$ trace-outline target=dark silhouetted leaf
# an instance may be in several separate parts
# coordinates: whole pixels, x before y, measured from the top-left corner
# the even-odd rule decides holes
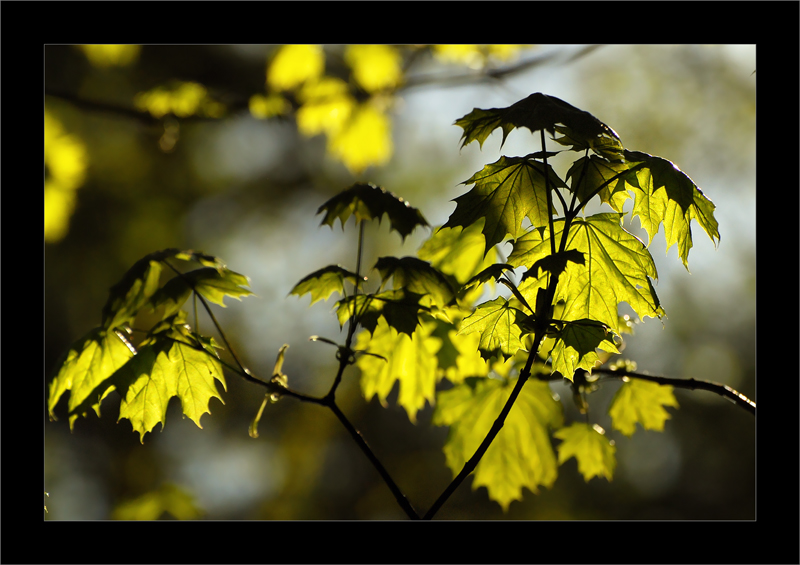
[[[476,284],[482,284],[491,280],[497,280],[502,276],[505,271],[514,271],[514,266],[504,263],[497,263],[499,264],[494,264],[484,269],[471,278],[464,286],[465,288]]]
[[[382,279],[382,286],[386,284],[389,278],[393,278],[393,285],[395,289],[404,289],[412,293],[420,295],[429,295],[433,305],[441,308],[449,304],[453,299],[455,292],[445,277],[427,262],[415,257],[380,257],[373,268],[378,270]]]
[[[333,226],[337,217],[341,222],[343,226],[352,213],[358,221],[373,219],[380,221],[385,213],[389,218],[391,228],[399,233],[404,240],[417,226],[425,226],[429,225],[418,209],[413,207],[406,201],[380,187],[365,183],[357,183],[332,198],[320,207],[317,213],[326,212],[321,223]]]
[[[525,127],[534,132],[540,130],[545,130],[553,134],[557,124],[562,124],[568,128],[566,132],[574,140],[588,145],[589,141],[602,135],[619,139],[616,132],[588,112],[579,109],[555,97],[539,93],[535,93],[507,108],[494,108],[487,110],[477,108],[454,123],[464,129],[462,147],[475,140],[482,144],[492,131],[499,127],[503,130],[503,144],[509,132],[516,127]]]
[[[529,277],[539,278],[539,270],[549,272],[553,275],[559,274],[566,269],[567,262],[572,262],[578,264],[585,265],[585,259],[583,253],[574,249],[570,249],[553,255],[549,255],[535,262],[528,271],[525,272],[522,278],[523,281]]]
[[[420,315],[424,312],[429,314],[430,308],[420,304],[422,296],[403,289],[394,289],[375,294],[361,294],[348,297],[337,302],[337,315],[341,327],[352,317],[354,303],[357,311],[359,324],[370,332],[374,332],[380,318],[384,318],[387,324],[399,332],[412,336],[417,326],[421,324]]]

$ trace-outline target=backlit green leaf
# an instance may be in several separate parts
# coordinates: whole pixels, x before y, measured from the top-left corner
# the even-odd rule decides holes
[[[549,255],[541,259],[537,260],[523,276],[523,280],[531,276],[538,278],[540,270],[548,272],[553,275],[559,274],[566,269],[567,262],[571,262],[582,265],[585,265],[584,253],[574,249],[570,249],[563,252]]]
[[[335,291],[343,296],[346,295],[344,284],[345,280],[347,280],[354,284],[358,278],[355,273],[350,272],[339,265],[331,265],[310,274],[297,283],[290,293],[299,296],[309,293],[311,294],[311,305],[320,300],[327,300]],[[361,280],[367,280],[363,276]]]
[[[557,465],[548,430],[560,427],[563,423],[562,405],[553,395],[546,382],[529,380],[522,389],[502,428],[474,470],[473,490],[485,485],[491,499],[497,501],[505,511],[513,500],[521,500],[523,486],[537,494],[539,486],[551,487],[557,476]],[[473,455],[487,434],[506,402],[515,383],[494,379],[476,378],[439,394],[432,421],[433,425],[450,426],[444,450],[448,466],[455,476]]]
[[[231,296],[238,300],[243,296],[254,294],[246,288],[250,283],[247,277],[226,269],[219,270],[212,267],[205,267],[184,274],[180,278],[190,285],[205,298],[216,304],[225,307],[223,300],[227,296]]]
[[[567,261],[566,268],[559,279],[555,300],[565,300],[565,308],[561,319],[568,320],[592,319],[602,323],[619,335],[618,305],[623,302],[629,304],[640,317],[660,317],[664,315],[651,281],[657,279],[657,271],[652,258],[644,243],[621,226],[622,214],[606,213],[573,220],[567,241],[567,249],[574,249],[584,254],[585,265]],[[507,262],[516,266],[529,266],[550,255],[549,229],[530,231],[516,241]],[[555,221],[556,241],[560,242],[564,226],[563,218]]]
[[[176,396],[180,399],[183,412],[201,429],[200,417],[209,410],[210,398],[222,399],[215,385],[215,379],[226,385],[221,365],[215,357],[210,356],[195,336],[184,327],[175,327],[157,335],[152,342],[145,346],[113,376],[113,381],[122,398],[119,419],[125,418],[130,421],[134,431],[139,432],[142,443],[146,433],[151,431],[157,423],[165,424],[167,407],[170,399]]]
[[[487,267],[478,273],[465,283],[464,288],[469,287],[473,285],[485,283],[492,280],[496,281],[507,271],[513,271],[514,267],[511,265],[504,263],[497,263]]]
[[[109,378],[133,356],[135,352],[133,348],[121,334],[98,327],[94,329],[73,344],[68,351],[56,377],[49,385],[48,408],[51,419],[55,419],[54,408],[65,391],[70,391],[68,406],[71,429],[77,417],[83,415],[92,407],[99,416],[100,410],[100,401],[114,388]]]
[[[507,300],[501,296],[493,300],[483,303],[476,308],[475,312],[463,320],[458,333],[461,334],[480,333],[479,349],[484,359],[488,359],[499,353],[506,359],[514,354],[522,347],[521,336],[522,330],[520,325],[527,316],[522,311],[510,306]]]
[[[592,320],[580,320],[573,323],[565,324],[551,353],[552,361],[552,370],[571,380],[575,371],[580,368],[590,372],[599,358],[595,350],[599,348],[608,352],[619,353],[612,336],[604,325]]]
[[[641,152],[625,151],[625,159],[632,163],[644,163],[645,166],[637,170],[635,175],[626,176],[626,181],[636,197],[631,215],[638,216],[651,241],[658,231],[660,225],[663,224],[668,250],[674,243],[678,244],[678,252],[684,265],[688,269],[688,255],[692,245],[691,220],[696,220],[716,245],[720,238],[717,222],[713,214],[715,206],[702,192],[691,179],[670,161]]]
[[[391,228],[399,233],[404,240],[416,227],[429,225],[418,209],[411,206],[408,202],[378,186],[365,183],[357,183],[330,199],[318,209],[318,214],[326,211],[321,224],[333,226],[337,217],[341,222],[343,226],[352,213],[358,221],[373,219],[380,220],[385,213],[389,218]]]
[[[587,482],[595,476],[604,476],[608,481],[612,480],[616,464],[614,443],[606,437],[603,429],[596,424],[592,426],[586,423],[575,423],[567,427],[563,428],[556,431],[553,436],[564,441],[557,446],[559,464],[562,464],[571,457],[575,457],[578,464],[578,470]]]
[[[607,184],[597,192],[601,201],[607,203],[617,212],[622,212],[625,201],[631,197],[626,187],[625,179],[627,175],[622,174],[638,165],[621,159],[611,161],[594,155],[576,160],[569,170],[566,176],[567,180],[571,179],[570,190],[577,195],[579,201],[583,202],[600,187]],[[624,175],[612,180],[620,174]]]
[[[452,324],[437,320],[437,328],[431,335],[442,340],[442,346],[437,353],[437,358],[440,374],[453,383],[460,383],[469,377],[484,377],[488,375],[488,364],[481,356],[479,350],[480,335],[476,332],[469,334],[459,334]]]
[[[145,305],[158,288],[162,267],[159,261],[166,256],[172,256],[179,251],[175,249],[150,254],[139,260],[130,268],[119,282],[112,286],[109,292],[109,297],[103,309],[103,328],[110,329],[132,322],[141,307]]]
[[[542,226],[548,223],[547,195],[545,183],[545,169],[549,177],[548,183],[551,188],[566,186],[549,165],[546,170],[544,165],[530,157],[503,157],[496,162],[488,165],[462,184],[475,184],[474,188],[467,193],[455,199],[456,209],[443,227],[469,226],[479,220],[484,219],[483,233],[485,238],[485,252],[509,236],[514,240],[525,232],[522,226],[524,217],[528,217],[534,226]]]
[[[679,407],[673,393],[673,387],[638,379],[631,379],[622,385],[613,398],[609,411],[613,427],[629,437],[636,431],[636,423],[640,423],[644,429],[663,431],[665,422],[670,416],[663,406]]]
[[[494,262],[496,255],[493,250],[484,257],[485,245],[485,239],[482,233],[482,222],[478,221],[464,228],[448,228],[442,227],[435,231],[419,250],[417,254],[419,258],[429,262],[434,267],[443,273],[454,277],[457,283],[462,285],[478,271]]]
[[[370,338],[364,331],[360,334],[355,347],[383,357],[383,359],[370,355],[359,356],[356,364],[361,370],[361,387],[365,398],[369,400],[376,395],[383,406],[387,406],[387,399],[395,383],[399,383],[398,404],[405,409],[411,422],[416,422],[417,412],[424,407],[425,403],[434,404],[435,390],[437,380],[437,353],[442,344],[442,340],[431,335],[436,325],[434,321],[426,322],[410,336],[398,332],[387,324],[385,319],[380,319]]]

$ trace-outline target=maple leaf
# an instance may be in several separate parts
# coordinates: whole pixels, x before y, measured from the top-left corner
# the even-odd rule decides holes
[[[229,270],[222,265],[213,267],[207,267],[187,272],[172,278],[154,293],[147,304],[154,310],[159,307],[165,307],[161,319],[166,319],[177,313],[192,293],[192,286],[201,295],[210,301],[225,307],[223,300],[226,295],[239,299],[243,296],[254,294],[243,287],[249,284],[247,277]]]
[[[469,377],[484,377],[488,375],[489,366],[479,352],[480,335],[476,332],[469,334],[458,334],[457,330],[453,324],[437,320],[437,327],[431,335],[441,340],[442,344],[437,353],[438,368],[440,375],[454,383],[460,383]]]
[[[104,306],[102,314],[103,318],[102,326],[108,330],[132,322],[141,307],[145,305],[157,290],[162,267],[160,261],[169,256],[173,256],[178,252],[177,248],[150,254],[137,261],[125,274],[120,281],[111,287],[108,300]]]
[[[116,332],[97,327],[72,344],[59,365],[59,371],[49,387],[48,408],[50,419],[55,420],[54,409],[64,392],[70,391],[68,406],[70,427],[72,428],[77,417],[85,414],[92,407],[99,416],[101,400],[113,389],[108,379],[135,354],[135,350],[120,332]]]
[[[398,404],[405,409],[411,422],[416,423],[417,412],[424,407],[425,403],[434,404],[437,375],[437,353],[443,341],[431,335],[436,325],[433,321],[425,323],[410,336],[399,332],[389,326],[385,319],[380,319],[370,338],[365,331],[360,334],[356,343],[356,349],[365,350],[373,355],[359,356],[356,364],[361,370],[361,388],[365,398],[369,401],[373,396],[377,396],[382,406],[387,407],[386,399],[397,381],[399,385]]]
[[[415,257],[380,257],[373,268],[378,270],[382,279],[382,286],[386,284],[389,278],[393,278],[393,285],[395,289],[403,289],[411,293],[429,296],[433,305],[444,307],[452,301],[455,293],[447,279],[436,269],[427,262]]]
[[[290,293],[299,296],[309,293],[311,294],[311,305],[320,300],[327,300],[334,292],[338,292],[342,296],[346,295],[344,285],[345,279],[354,284],[357,282],[358,276],[339,265],[329,265],[305,277],[294,286]],[[362,281],[366,280],[366,277],[361,277]]]
[[[610,160],[593,155],[576,160],[567,172],[566,179],[571,180],[570,191],[576,194],[579,201],[584,203],[600,187],[598,194],[602,202],[608,203],[616,212],[622,212],[625,201],[631,197],[625,182],[627,175],[623,174],[638,166],[638,163],[629,162],[622,159]]]
[[[559,333],[559,338],[551,352],[552,362],[552,371],[560,373],[563,377],[572,380],[574,372],[578,369],[584,369],[590,372],[599,358],[595,350],[599,348],[607,352],[619,353],[613,339],[604,325],[593,320],[584,319],[565,324],[563,329]]]
[[[663,224],[668,249],[677,242],[679,256],[688,271],[688,255],[692,245],[691,220],[697,221],[702,228],[716,245],[720,238],[717,222],[713,214],[715,206],[702,192],[692,180],[673,163],[665,159],[640,152],[625,150],[625,160],[635,164],[644,163],[644,167],[638,168],[635,173],[625,177],[627,185],[631,188],[635,198],[631,216],[638,216],[651,241],[658,231],[660,225]]]
[[[612,480],[616,464],[614,443],[605,436],[605,432],[598,424],[591,425],[584,423],[574,423],[568,427],[561,428],[554,433],[554,437],[563,440],[557,447],[559,464],[562,464],[571,457],[575,457],[578,463],[578,469],[587,482],[595,476],[604,476],[608,481]]]
[[[615,395],[609,409],[609,414],[612,419],[612,426],[627,436],[631,436],[635,431],[637,422],[641,424],[644,429],[663,431],[665,421],[671,417],[663,406],[678,407],[678,403],[674,396],[672,386],[636,379],[630,379],[622,385]]]
[[[554,134],[557,123],[566,126],[564,130],[574,141],[587,143],[599,136],[608,136],[618,139],[617,135],[612,129],[588,112],[579,109],[558,98],[540,93],[535,93],[506,108],[494,108],[487,110],[477,108],[454,123],[464,129],[462,147],[475,140],[481,145],[496,128],[501,127],[503,131],[503,144],[509,132],[516,127],[526,127],[532,132],[544,129]]]
[[[501,296],[493,300],[479,305],[473,313],[462,321],[458,334],[466,334],[480,332],[479,349],[483,358],[487,360],[499,353],[506,359],[514,354],[522,347],[521,336],[522,330],[520,326],[527,317],[522,311],[509,305],[508,301]]]
[[[508,236],[515,239],[525,232],[521,224],[527,216],[534,226],[543,226],[548,223],[550,215],[547,208],[547,191],[545,181],[545,170],[549,178],[548,183],[551,188],[566,186],[549,165],[545,168],[544,164],[537,161],[530,155],[523,157],[502,157],[494,163],[488,165],[461,184],[475,184],[474,188],[467,193],[455,199],[456,208],[443,227],[469,226],[481,219],[485,220],[482,232],[485,238],[485,254],[495,245],[503,241]]]
[[[506,512],[512,500],[521,500],[523,486],[537,494],[539,486],[551,487],[557,477],[556,457],[549,437],[549,429],[559,428],[563,423],[563,406],[554,396],[546,382],[529,380],[521,390],[501,429],[474,470],[473,490],[485,485],[491,499],[497,501]],[[470,378],[465,383],[439,393],[432,420],[433,425],[450,426],[444,450],[448,466],[455,476],[473,455],[485,437],[510,395],[514,382],[485,378]]]
[[[644,243],[621,226],[622,213],[605,213],[583,218],[575,218],[571,224],[567,240],[567,248],[584,253],[585,265],[569,261],[559,279],[555,300],[565,300],[565,308],[561,318],[565,320],[593,319],[604,324],[616,334],[620,334],[619,325],[618,305],[623,302],[628,303],[640,317],[660,317],[664,315],[651,281],[657,279],[657,271],[653,260]],[[534,229],[517,239],[507,262],[515,266],[531,266],[550,254],[549,229]],[[564,219],[554,221],[557,241],[561,238],[564,226]]]
[[[221,269],[206,267],[185,273],[178,278],[189,284],[196,291],[208,300],[225,308],[224,296],[230,296],[240,301],[242,296],[254,294],[244,287],[249,285],[248,277],[225,268]]]
[[[417,253],[418,257],[429,262],[434,267],[443,273],[454,277],[457,283],[462,285],[478,271],[494,263],[496,254],[492,252],[485,255],[485,239],[482,233],[482,226],[480,221],[463,228],[448,228],[442,227],[434,231],[431,236],[421,247]]]
[[[380,221],[385,213],[389,218],[391,228],[399,233],[404,240],[417,226],[430,226],[418,209],[413,207],[406,201],[378,186],[366,183],[356,183],[327,201],[318,210],[317,215],[325,211],[321,226],[325,224],[333,226],[337,217],[341,222],[343,227],[352,213],[358,221],[373,219]]]
[[[145,433],[152,431],[157,423],[165,424],[167,407],[170,399],[176,395],[180,400],[183,412],[201,429],[200,417],[209,410],[210,398],[222,399],[215,385],[215,380],[219,380],[226,389],[222,367],[215,355],[209,355],[209,350],[213,351],[212,342],[191,332],[184,325],[172,325],[167,329],[154,335],[147,344],[140,348],[139,352],[115,373],[111,380],[121,396],[119,419],[125,418],[130,421],[134,431],[138,432],[143,443]]]

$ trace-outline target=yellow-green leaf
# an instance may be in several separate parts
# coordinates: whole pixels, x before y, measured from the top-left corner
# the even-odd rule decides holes
[[[421,295],[402,289],[395,289],[375,294],[363,295],[365,294],[352,295],[336,303],[337,315],[341,327],[353,316],[354,304],[359,324],[370,332],[374,331],[379,319],[383,318],[388,324],[399,332],[404,333],[411,336],[421,322],[420,315],[424,312],[430,312],[430,308],[420,304]]]
[[[534,226],[545,226],[548,222],[547,196],[545,180],[545,170],[549,178],[548,183],[551,188],[566,186],[551,168],[535,160],[532,155],[522,157],[502,157],[496,162],[486,166],[462,184],[475,184],[474,188],[467,193],[454,199],[457,207],[443,227],[466,227],[484,218],[483,232],[485,239],[484,255],[495,245],[502,242],[508,235],[514,240],[525,232],[522,226],[524,218],[528,217]]]
[[[632,215],[638,216],[651,241],[658,231],[659,226],[663,224],[668,249],[677,242],[679,255],[688,271],[688,254],[692,245],[691,220],[696,220],[716,245],[720,238],[717,222],[713,213],[716,206],[702,192],[696,184],[673,163],[665,159],[640,152],[625,150],[625,160],[634,163],[645,163],[644,167],[637,169],[635,175],[626,176],[627,185],[633,190],[635,198]]]
[[[673,387],[639,379],[631,379],[622,385],[613,398],[609,411],[612,421],[612,426],[629,437],[635,432],[637,423],[641,424],[644,429],[663,431],[665,422],[670,416],[664,407],[667,406],[678,407],[678,403],[673,393]]]
[[[509,305],[508,301],[501,296],[491,301],[486,302],[478,306],[475,311],[461,322],[458,334],[468,334],[480,331],[480,340],[479,349],[484,359],[488,359],[499,353],[506,359],[514,354],[522,347],[521,336],[522,331],[519,325],[526,316],[523,312]]]
[[[214,381],[218,380],[226,387],[221,365],[218,360],[207,353],[208,349],[184,329],[175,327],[157,336],[154,342],[142,347],[137,355],[118,371],[114,378],[114,383],[122,398],[119,417],[128,419],[142,442],[146,433],[151,431],[157,423],[165,424],[167,407],[170,399],[175,396],[180,399],[183,413],[200,427],[200,417],[209,410],[209,402],[212,397],[222,401]]]
[[[485,239],[482,233],[483,222],[479,221],[466,227],[460,228],[446,228],[442,227],[434,231],[430,238],[422,245],[417,254],[419,258],[430,262],[432,266],[444,273],[452,276],[462,285],[480,270],[494,263],[496,256],[494,250],[484,257],[485,245]]]
[[[48,408],[51,419],[55,419],[54,408],[65,391],[70,391],[68,406],[70,426],[71,428],[78,416],[84,415],[91,406],[99,416],[101,400],[114,388],[109,378],[134,355],[134,349],[121,334],[98,327],[94,329],[73,344],[68,351],[55,379],[49,385]]]
[[[628,303],[640,317],[660,317],[664,314],[652,283],[658,276],[655,264],[645,244],[621,226],[622,213],[604,213],[584,218],[574,218],[569,231],[566,249],[582,252],[586,263],[567,262],[566,267],[559,279],[555,299],[565,301],[562,319],[571,321],[585,319],[595,320],[604,324],[616,334],[620,334],[618,305],[623,302]],[[531,230],[514,243],[514,250],[507,260],[512,265],[529,267],[550,254],[549,228]],[[564,219],[555,220],[556,242],[560,242],[564,226]]]
[[[559,372],[563,377],[572,380],[574,372],[578,369],[584,369],[590,372],[599,358],[596,352],[598,348],[610,353],[619,353],[612,336],[604,325],[592,320],[580,320],[573,323],[566,323],[551,353],[552,361],[552,371]]]
[[[355,273],[351,272],[339,265],[331,265],[314,272],[305,277],[294,286],[290,293],[299,296],[309,293],[311,294],[311,305],[320,300],[327,300],[335,291],[343,296],[346,294],[344,285],[345,279],[354,284],[358,278]],[[363,276],[361,280],[367,280]]]
[[[575,457],[577,461],[579,471],[587,482],[595,476],[604,476],[608,481],[612,480],[616,464],[614,443],[605,436],[605,431],[596,424],[591,426],[586,423],[575,423],[570,426],[556,431],[553,436],[564,441],[557,446],[559,464],[562,464],[570,458]]]
[[[539,486],[551,487],[557,476],[556,459],[549,436],[549,429],[560,427],[563,423],[562,404],[554,398],[546,382],[529,380],[522,389],[502,428],[474,470],[473,490],[485,485],[491,499],[497,501],[505,511],[513,500],[521,500],[523,486],[537,494]],[[455,475],[460,472],[467,460],[471,458],[489,431],[510,395],[514,382],[485,378],[475,378],[439,394],[432,421],[435,425],[450,426],[444,450],[448,466]]]
[[[410,336],[392,329],[381,317],[371,339],[365,331],[360,334],[355,347],[373,354],[358,356],[357,365],[361,370],[361,388],[366,399],[369,400],[376,395],[383,406],[387,406],[386,399],[397,381],[399,385],[398,404],[405,409],[411,422],[416,422],[417,412],[424,407],[425,403],[434,404],[437,375],[437,353],[442,344],[442,340],[431,335],[436,325],[436,322],[427,322]],[[380,354],[384,359],[373,356]]]
[[[108,299],[103,309],[103,328],[112,329],[133,321],[140,308],[146,303],[157,290],[161,271],[161,265],[156,254],[151,254],[136,262],[126,273],[120,281],[110,288]]]

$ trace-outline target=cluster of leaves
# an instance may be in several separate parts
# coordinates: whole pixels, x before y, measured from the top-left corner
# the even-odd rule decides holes
[[[332,397],[346,364],[360,367],[362,393],[385,404],[392,389],[399,383],[398,401],[413,423],[426,403],[434,405],[433,424],[450,427],[444,451],[449,468],[457,475],[488,437],[494,437],[474,469],[473,489],[483,485],[503,509],[522,497],[523,486],[534,492],[555,482],[560,464],[575,456],[583,478],[614,477],[615,446],[601,427],[588,421],[565,424],[563,406],[547,382],[568,379],[581,412],[587,413],[586,396],[599,385],[591,370],[619,351],[623,333],[630,331],[631,319],[618,313],[625,302],[642,318],[665,315],[654,288],[658,275],[647,245],[623,227],[624,216],[638,217],[651,240],[662,225],[669,249],[674,243],[685,267],[692,244],[691,221],[695,220],[714,242],[720,240],[713,205],[689,177],[665,159],[624,148],[616,132],[595,117],[556,98],[537,93],[507,108],[475,109],[455,123],[464,129],[463,143],[482,142],[498,127],[505,137],[516,127],[540,132],[542,150],[520,157],[503,156],[463,182],[473,188],[456,199],[454,212],[411,257],[379,257],[371,268],[379,274],[377,286],[361,273],[362,228],[359,232],[359,261],[354,271],[338,264],[323,267],[297,282],[291,293],[311,296],[311,304],[338,295],[334,310],[342,328],[349,326],[345,345],[318,336],[313,339],[337,345],[340,370],[330,394],[322,399],[293,395],[335,408]],[[196,252],[170,249],[145,256],[111,290],[100,325],[72,345],[49,388],[49,414],[67,390],[70,424],[93,408],[99,414],[101,400],[113,390],[121,395],[120,418],[127,418],[142,439],[159,422],[164,425],[168,399],[178,396],[185,414],[198,424],[212,397],[220,398],[215,381],[225,384],[216,341],[190,329],[183,307],[190,295],[224,306],[222,298],[248,296],[246,277],[227,269],[219,259]],[[385,217],[403,240],[417,228],[431,227],[420,211],[387,190],[369,183],[356,183],[319,207],[323,225],[345,224],[352,215],[357,226]],[[661,430],[669,416],[665,406],[677,406],[671,387],[627,378],[608,408],[613,428],[628,436],[639,423],[644,429]],[[271,385],[249,432],[253,438],[264,406],[290,390],[281,369],[286,345],[279,352]],[[143,308],[161,313],[136,348],[130,338],[130,326]],[[569,151],[578,154],[562,180],[550,163]],[[203,267],[182,273],[172,266],[170,259],[198,262]],[[586,205],[596,198],[613,210],[585,216]],[[545,131],[565,150],[547,151]],[[511,255],[501,258],[497,245],[511,243]],[[168,266],[176,275],[162,284],[162,266]],[[508,413],[498,432],[495,428],[501,410]],[[510,295],[497,294],[498,283],[510,290]],[[560,440],[555,450],[550,436]],[[631,199],[630,213],[622,208]]]
[[[485,64],[490,58],[507,59],[515,55],[522,46],[437,45],[433,46],[347,45],[340,54],[327,52],[319,45],[285,45],[275,50],[268,63],[265,94],[254,94],[248,103],[252,116],[262,119],[287,114],[294,108],[298,129],[304,135],[310,137],[322,134],[327,137],[327,152],[356,174],[369,166],[385,164],[393,153],[391,111],[396,101],[396,93],[405,86],[407,70],[412,61],[428,50],[440,61],[476,66]]]
[[[507,108],[475,109],[455,123],[463,128],[463,145],[477,140],[481,144],[498,127],[504,138],[516,127],[541,132],[542,150],[520,157],[503,156],[463,182],[473,188],[455,200],[456,208],[446,223],[434,231],[414,257],[381,257],[372,268],[381,275],[377,290],[366,292],[363,275],[333,264],[304,278],[292,291],[296,295],[311,294],[313,303],[339,293],[335,309],[342,326],[349,321],[365,328],[354,345],[365,398],[377,397],[383,405],[395,384],[399,383],[398,401],[413,422],[425,403],[435,404],[433,424],[451,427],[444,449],[449,467],[457,474],[485,437],[527,364],[534,378],[525,385],[503,427],[475,469],[473,488],[486,485],[490,497],[506,509],[512,500],[521,499],[523,486],[534,492],[556,480],[558,465],[573,456],[586,480],[598,475],[611,479],[615,468],[615,446],[599,425],[579,421],[565,426],[562,406],[545,381],[565,378],[572,382],[583,412],[586,408],[585,395],[597,386],[573,375],[584,375],[620,349],[621,333],[630,331],[630,320],[618,314],[621,303],[627,303],[641,318],[665,315],[654,288],[658,275],[647,245],[623,227],[625,201],[633,199],[630,215],[638,218],[651,239],[663,225],[668,247],[676,243],[685,266],[692,243],[691,220],[695,220],[716,243],[719,237],[712,204],[689,177],[665,159],[624,148],[616,132],[595,117],[556,98],[537,93]],[[352,213],[358,222],[387,215],[393,229],[404,238],[416,227],[428,226],[420,212],[380,187],[358,183],[320,207],[324,224],[345,223]],[[661,430],[669,415],[663,406],[678,406],[670,387],[630,379],[621,386],[609,409],[614,429],[631,436],[638,423],[646,429]],[[561,153],[578,153],[562,180],[550,164]],[[596,197],[613,211],[584,216],[585,204]],[[498,281],[510,289],[512,295],[483,300]],[[556,153],[544,147],[546,131],[565,149]],[[509,241],[513,248],[507,259],[501,259],[496,245]],[[549,435],[561,440],[556,456]],[[451,384],[436,392],[442,379]]]
[[[247,277],[230,270],[217,258],[197,252],[166,249],[146,256],[134,264],[111,290],[103,310],[101,324],[73,343],[58,366],[58,373],[49,385],[48,408],[51,419],[55,419],[54,409],[64,393],[69,391],[68,410],[71,429],[79,416],[85,416],[92,408],[99,417],[101,401],[114,390],[121,396],[119,419],[127,418],[142,440],[158,423],[165,424],[169,399],[178,396],[183,412],[200,427],[200,417],[208,411],[211,398],[221,399],[215,380],[226,386],[218,345],[213,338],[202,335],[188,326],[186,313],[181,309],[192,294],[224,307],[224,296],[239,298],[252,294],[246,287],[248,283]],[[144,337],[134,346],[132,327],[139,313],[146,311],[157,313],[154,325],[144,333]],[[202,267],[185,272],[178,271],[170,264],[171,259],[199,263]],[[160,284],[165,266],[174,272],[174,276]]]

